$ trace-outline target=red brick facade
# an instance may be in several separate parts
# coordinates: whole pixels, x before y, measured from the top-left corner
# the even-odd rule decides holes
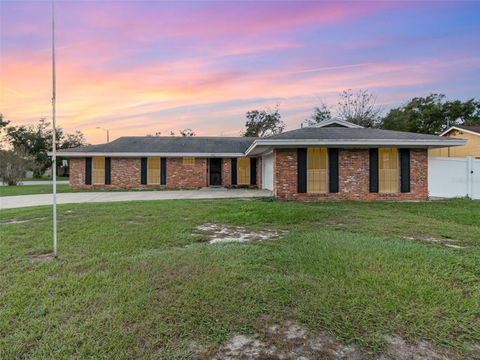
[[[231,159],[229,158],[226,158],[222,159],[222,185],[225,186],[230,186],[231,184]]]
[[[297,149],[276,149],[273,156],[274,192],[277,198],[288,200],[426,200],[428,196],[428,157],[426,149],[411,149],[410,169],[411,191],[407,193],[384,194],[380,193],[369,193],[369,149],[339,149],[339,193],[316,194],[297,193]],[[140,178],[140,158],[111,158],[111,185],[85,185],[85,158],[70,158],[70,185],[74,188],[111,187],[116,188],[143,188],[147,187],[188,188],[197,188],[209,186],[208,171],[208,158],[196,158],[194,166],[183,165],[183,158],[167,158],[167,180],[166,185],[140,185]],[[222,158],[222,186],[231,186],[231,158]],[[257,157],[257,187],[262,188],[262,158]]]
[[[166,185],[141,185],[141,162],[140,158],[123,158],[113,157],[111,160],[111,185],[85,185],[85,158],[70,158],[70,186],[73,188],[101,188],[105,187],[114,188],[148,188],[161,187],[187,189],[205,187],[209,185],[208,172],[208,158],[195,158],[195,165],[183,165],[183,158],[168,158],[166,163],[167,173]],[[231,158],[222,158],[222,186],[231,186]],[[257,159],[257,186],[261,186],[261,159]]]
[[[297,149],[276,149],[274,153],[274,191],[277,198],[289,200],[426,200],[428,197],[428,157],[426,149],[411,149],[411,172],[410,170],[411,191],[407,193],[384,194],[380,193],[370,193],[369,188],[369,149],[340,149],[339,154],[339,193],[333,193],[318,194],[300,193],[297,192]]]
[[[208,176],[207,167],[208,159],[204,158],[195,158],[195,165],[183,165],[183,158],[167,158],[166,171],[167,175],[166,186],[168,188],[199,188],[208,186]]]
[[[69,158],[69,179],[70,187],[75,188],[80,188],[85,187],[85,158]]]

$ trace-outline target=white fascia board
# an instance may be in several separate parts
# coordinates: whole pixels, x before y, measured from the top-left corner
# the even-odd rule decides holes
[[[334,119],[329,119],[331,120],[326,120],[312,126],[313,127],[324,127],[333,124],[337,124],[350,128],[362,128],[364,127],[344,120]]]
[[[93,157],[97,156],[106,157],[137,157],[135,158],[144,157],[200,157],[216,158],[223,157],[243,157],[246,155],[243,153],[162,153],[154,152],[146,153],[124,152],[116,152],[118,153],[110,152],[57,152],[58,157]],[[47,155],[52,156],[51,151]]]
[[[475,135],[480,136],[480,133],[475,132],[470,130],[465,129],[454,126],[452,126],[440,134],[439,136],[443,136],[453,130],[455,130],[459,131],[464,132]]]
[[[460,146],[466,144],[466,140],[460,139],[431,140],[397,139],[377,139],[373,140],[359,139],[293,139],[288,140],[273,139],[269,140],[257,140],[247,149],[246,154],[247,155],[253,151],[258,146],[290,147],[309,146],[346,146],[350,147],[387,146],[398,146],[429,147],[439,147]]]

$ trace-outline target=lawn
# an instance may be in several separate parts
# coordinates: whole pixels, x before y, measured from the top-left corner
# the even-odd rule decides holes
[[[236,334],[266,338],[265,329],[272,324],[298,323],[311,333],[322,332],[342,343],[357,347],[368,357],[388,353],[388,337],[396,336],[410,343],[425,342],[458,358],[476,357],[474,346],[480,346],[480,202],[463,200],[410,203],[311,202],[303,203],[256,200],[224,200],[220,201],[159,201],[59,206],[59,259],[48,261],[38,256],[51,251],[51,211],[49,207],[3,210],[0,215],[0,358],[175,358],[210,357]],[[226,224],[254,229],[272,229],[288,231],[281,239],[212,245],[205,241],[207,235],[195,234],[195,227],[206,223]],[[193,343],[203,350],[200,356],[193,347]]]

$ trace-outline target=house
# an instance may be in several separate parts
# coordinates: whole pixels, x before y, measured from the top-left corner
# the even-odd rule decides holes
[[[70,185],[75,188],[107,187],[124,188],[159,187],[176,188],[196,188],[210,186],[252,186],[272,190],[276,198],[305,200],[334,199],[374,200],[378,199],[401,200],[423,200],[428,198],[428,148],[463,146],[466,140],[411,133],[367,128],[337,120],[330,120],[313,127],[306,127],[263,138],[225,137],[122,137],[110,143],[58,151],[62,156],[70,158]]]
[[[442,136],[452,138],[459,138],[466,139],[466,144],[462,146],[438,148],[429,150],[429,155],[439,157],[452,157],[463,158],[469,156],[480,159],[480,125],[467,126],[465,125],[456,125],[449,128],[439,135]]]

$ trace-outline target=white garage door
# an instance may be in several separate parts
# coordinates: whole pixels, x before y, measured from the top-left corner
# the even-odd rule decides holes
[[[264,189],[267,189],[273,191],[273,154],[269,154],[262,157],[262,184]]]

